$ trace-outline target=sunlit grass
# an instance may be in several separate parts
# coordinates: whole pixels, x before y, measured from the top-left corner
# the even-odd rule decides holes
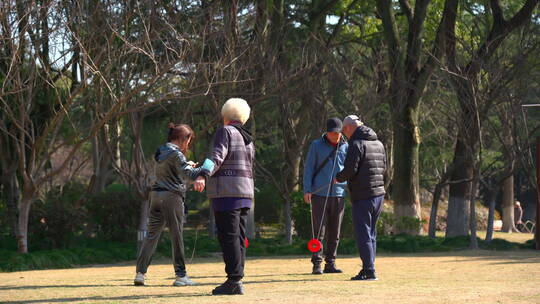
[[[377,260],[377,268],[380,280],[376,282],[353,282],[348,279],[359,271],[359,260],[356,256],[339,257],[338,266],[344,270],[344,274],[316,276],[310,275],[311,266],[308,255],[301,257],[252,258],[247,261],[245,283],[246,295],[239,297],[214,297],[210,295],[211,290],[224,280],[223,264],[220,259],[196,259],[188,267],[189,275],[201,285],[194,287],[172,287],[173,276],[172,267],[169,260],[161,260],[150,267],[146,287],[132,287],[135,268],[133,263],[128,263],[73,269],[0,273],[0,302],[41,303],[216,303],[407,303],[540,303],[540,290],[537,285],[540,274],[540,254],[535,251],[523,250],[505,252],[493,251],[464,251],[445,253],[399,254],[382,254]]]
[[[512,233],[498,232],[494,232],[493,237],[495,239],[497,238],[506,240],[511,242],[520,243],[524,243],[534,238],[534,234],[528,233]],[[477,236],[482,239],[485,239],[486,233],[486,231],[477,231]],[[440,237],[444,237],[446,232],[442,231],[436,231],[436,236]]]

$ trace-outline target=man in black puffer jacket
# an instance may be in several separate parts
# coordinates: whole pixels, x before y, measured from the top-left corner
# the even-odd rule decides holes
[[[338,173],[334,182],[342,182],[347,181],[352,203],[353,221],[356,240],[363,266],[359,274],[351,279],[356,280],[376,280],[374,264],[376,252],[376,224],[382,209],[385,192],[384,185],[384,175],[386,168],[386,157],[384,145],[379,141],[375,132],[370,128],[364,125],[356,115],[350,115],[343,120],[343,132],[349,140],[349,146],[345,161],[344,169]]]

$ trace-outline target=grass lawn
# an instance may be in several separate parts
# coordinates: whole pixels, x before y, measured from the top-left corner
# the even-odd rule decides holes
[[[512,242],[520,243],[524,243],[534,238],[534,234],[526,233],[510,233],[498,232],[494,232],[493,237],[493,239],[503,239]],[[481,239],[485,239],[486,233],[486,231],[478,231],[477,233],[477,237]],[[445,237],[445,232],[443,231],[437,231],[436,234],[437,237]]]
[[[377,266],[380,280],[375,282],[353,282],[348,279],[358,271],[359,259],[354,256],[339,257],[338,264],[346,273],[320,276],[309,275],[311,268],[308,256],[298,257],[250,258],[247,262],[245,282],[246,295],[213,297],[209,294],[213,288],[224,280],[221,260],[216,258],[196,259],[188,265],[188,273],[201,285],[194,287],[170,287],[173,280],[172,267],[168,260],[157,261],[149,269],[147,287],[131,286],[135,268],[133,262],[113,265],[98,265],[91,267],[71,269],[0,273],[0,303],[7,303],[241,303],[407,303],[540,303],[540,252],[530,250],[515,251],[463,251],[443,253],[403,254],[384,254],[378,257]]]

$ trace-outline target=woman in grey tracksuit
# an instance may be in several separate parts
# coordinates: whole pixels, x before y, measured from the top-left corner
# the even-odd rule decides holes
[[[176,278],[173,285],[177,286],[196,285],[186,275],[183,238],[182,234],[185,197],[189,182],[204,174],[206,169],[197,167],[193,162],[187,161],[185,155],[194,137],[193,130],[187,125],[179,125],[169,124],[168,143],[158,148],[154,156],[156,162],[155,169],[156,180],[152,187],[150,195],[150,211],[148,227],[148,234],[145,238],[137,259],[136,277],[134,281],[134,285],[144,285],[146,272],[156,248],[161,233],[164,227],[168,227],[170,231],[173,255],[173,262]],[[201,187],[196,187],[196,191],[202,191]]]

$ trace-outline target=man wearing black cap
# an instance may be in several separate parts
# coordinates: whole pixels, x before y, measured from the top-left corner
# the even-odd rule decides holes
[[[312,257],[313,269],[312,274],[333,273],[343,272],[337,268],[335,263],[342,220],[344,212],[344,198],[346,191],[346,183],[338,183],[332,185],[332,181],[343,168],[348,145],[341,137],[342,121],[337,118],[332,118],[327,121],[327,132],[321,138],[314,140],[310,146],[305,162],[303,183],[304,189],[304,201],[312,205],[312,219],[313,237],[322,242],[326,238],[326,245],[318,252],[314,253]],[[326,263],[323,271],[321,264],[323,260],[323,249]]]

